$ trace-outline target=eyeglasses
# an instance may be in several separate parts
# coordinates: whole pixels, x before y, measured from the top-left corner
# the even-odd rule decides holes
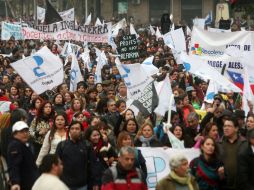
[[[24,91],[26,92],[32,92],[32,90],[28,89],[26,90]]]

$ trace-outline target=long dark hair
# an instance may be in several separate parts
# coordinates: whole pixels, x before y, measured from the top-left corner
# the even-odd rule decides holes
[[[123,127],[123,131],[127,131],[128,133],[127,128],[127,126],[129,122],[129,121],[133,121],[136,125],[136,129],[135,133],[137,133],[139,129],[139,126],[135,118],[131,118],[127,120],[126,120]]]
[[[201,141],[201,146],[202,147],[206,141],[210,139],[210,141],[211,139],[214,145],[214,152],[211,156],[208,161],[211,162],[218,161],[219,157],[219,149],[214,139],[210,137],[205,137],[204,140]],[[201,147],[201,150],[201,155],[203,155],[204,157],[204,152],[203,151]]]
[[[58,112],[54,118],[53,125],[50,131],[49,138],[49,144],[50,144],[54,137],[55,133],[57,129],[55,122],[57,117],[59,116],[63,116],[65,120],[65,126],[69,125],[68,124],[67,116],[65,112],[59,112],[59,114]]]
[[[40,106],[40,108],[38,110],[36,119],[36,123],[38,123],[44,120],[44,121],[49,122],[50,119],[54,118],[54,112],[52,103],[49,101],[44,101]],[[49,115],[45,115],[44,112],[44,108],[46,104],[50,104],[51,106],[51,113]]]

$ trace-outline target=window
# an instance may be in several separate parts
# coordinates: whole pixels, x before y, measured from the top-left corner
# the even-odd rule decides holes
[[[156,25],[160,24],[161,17],[163,13],[170,13],[170,0],[163,1],[153,0],[149,0],[150,16],[150,22],[152,25]]]
[[[194,25],[192,20],[196,17],[202,18],[202,0],[182,0],[181,9],[181,20],[183,20],[190,26]]]

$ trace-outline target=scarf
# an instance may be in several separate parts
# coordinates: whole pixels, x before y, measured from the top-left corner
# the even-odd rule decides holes
[[[171,178],[180,184],[184,185],[188,185],[189,190],[194,190],[194,189],[191,183],[191,176],[189,175],[185,177],[180,177],[173,171],[171,171],[170,176]]]
[[[140,136],[139,139],[141,141],[142,145],[142,147],[150,147],[150,142],[153,138],[153,136],[149,138],[145,138],[144,136]]]

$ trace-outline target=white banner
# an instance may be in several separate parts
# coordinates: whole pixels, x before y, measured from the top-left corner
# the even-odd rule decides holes
[[[10,64],[24,80],[37,94],[40,94],[46,91],[46,90],[50,90],[59,85],[62,83],[64,78],[63,65],[59,57],[54,55],[45,45],[44,47],[37,52],[31,56],[18,61]]]
[[[69,42],[65,42],[63,49],[62,47],[61,55],[65,56],[65,58],[68,54],[72,53],[76,55],[76,54],[81,47],[75,44]]]
[[[76,26],[74,25],[70,22],[64,21],[66,22],[53,23],[55,24],[47,25],[40,25],[36,27],[38,30],[35,29],[30,27],[22,27],[22,31],[24,39],[33,39],[52,40],[69,40],[80,41],[95,42],[107,43],[110,34],[111,28],[111,23],[107,23],[102,26]]]
[[[147,176],[147,183],[149,190],[154,190],[158,181],[167,176],[170,172],[169,162],[172,156],[173,155],[177,154],[181,154],[185,155],[189,162],[200,155],[200,153],[199,149],[176,149],[166,148],[168,149],[160,148],[139,148],[141,151],[146,161],[147,171],[148,175]]]
[[[193,54],[203,56],[213,56],[217,57],[223,55],[225,50],[229,47],[232,46],[236,47],[241,51],[245,51],[249,52],[253,51],[254,39],[253,40],[254,34],[253,32],[244,31],[225,33],[220,33],[220,34],[203,30],[196,27],[194,27],[192,31],[192,37],[190,45],[190,53]]]
[[[2,29],[1,36],[1,40],[9,40],[12,35],[15,39],[16,40],[22,40],[23,38],[21,27],[21,25],[13,24],[5,22],[2,22]]]

